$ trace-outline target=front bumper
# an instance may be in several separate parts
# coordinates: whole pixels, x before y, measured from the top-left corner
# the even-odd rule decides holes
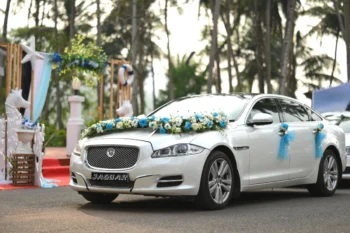
[[[343,178],[350,179],[350,155],[347,155],[346,164],[346,168],[342,176]]]
[[[99,169],[90,167],[87,163],[86,158],[86,154],[84,151],[80,157],[72,153],[70,161],[70,168],[71,174],[74,173],[76,183],[71,176],[70,186],[74,191],[89,192],[113,193],[122,194],[139,194],[148,195],[171,196],[196,196],[198,193],[202,171],[205,162],[210,151],[206,149],[202,152],[198,154],[177,157],[157,158],[151,158],[153,151],[151,144],[147,142],[141,141],[122,139],[116,140],[105,140],[97,145],[127,145],[140,147],[139,157],[136,163],[133,167],[126,169]],[[91,185],[90,181],[92,172],[105,172],[128,173],[130,181],[134,182],[132,188],[106,187]],[[156,187],[160,179],[169,176],[182,176],[182,181],[179,185],[168,187]]]

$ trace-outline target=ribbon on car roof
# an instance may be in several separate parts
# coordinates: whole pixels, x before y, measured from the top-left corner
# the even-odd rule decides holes
[[[288,154],[290,142],[294,141],[295,135],[295,131],[288,131],[288,124],[284,123],[282,123],[280,129],[280,133],[282,134],[280,142],[279,155],[280,158],[284,160],[288,159]]]
[[[326,136],[325,134],[321,132],[324,127],[324,125],[323,123],[319,123],[317,126],[316,130],[315,141],[315,157],[317,158],[321,158],[323,157],[322,142],[325,138]]]

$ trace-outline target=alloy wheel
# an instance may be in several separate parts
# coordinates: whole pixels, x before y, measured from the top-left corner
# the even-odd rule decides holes
[[[222,158],[217,158],[212,164],[209,171],[208,178],[208,184],[209,192],[211,197],[216,203],[220,204],[225,202],[230,195],[231,191],[232,179],[232,172],[230,166],[226,160]]]
[[[337,162],[334,157],[329,155],[329,156],[326,157],[324,161],[324,169],[323,174],[324,182],[326,187],[329,191],[333,191],[335,188],[337,184],[338,180],[338,167]]]

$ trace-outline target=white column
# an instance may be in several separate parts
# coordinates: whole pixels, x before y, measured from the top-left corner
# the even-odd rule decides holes
[[[84,97],[76,95],[72,96],[68,96],[68,100],[70,104],[70,116],[67,124],[66,145],[66,152],[67,156],[70,156],[74,149],[74,148],[78,141],[80,137],[81,131],[84,125],[84,121],[81,116],[82,114],[82,104],[84,101]]]

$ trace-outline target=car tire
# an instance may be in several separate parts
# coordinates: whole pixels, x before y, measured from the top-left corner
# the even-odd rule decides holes
[[[311,195],[316,196],[324,196],[322,197],[332,196],[335,192],[339,183],[341,175],[341,166],[339,161],[335,153],[331,150],[327,149],[324,153],[320,161],[318,176],[317,182],[316,184],[308,185],[308,190]]]
[[[236,169],[234,169],[228,156],[224,152],[220,151],[213,151],[208,157],[203,169],[201,179],[200,185],[199,192],[195,199],[195,203],[199,208],[209,210],[215,210],[222,209],[226,207],[230,201],[234,190],[234,177],[236,174]],[[220,168],[222,169],[220,175]],[[224,166],[222,168],[219,166]],[[214,165],[216,162],[216,166]]]
[[[118,197],[118,194],[110,194],[100,193],[84,192],[79,193],[88,201],[94,204],[106,204],[110,203]]]

